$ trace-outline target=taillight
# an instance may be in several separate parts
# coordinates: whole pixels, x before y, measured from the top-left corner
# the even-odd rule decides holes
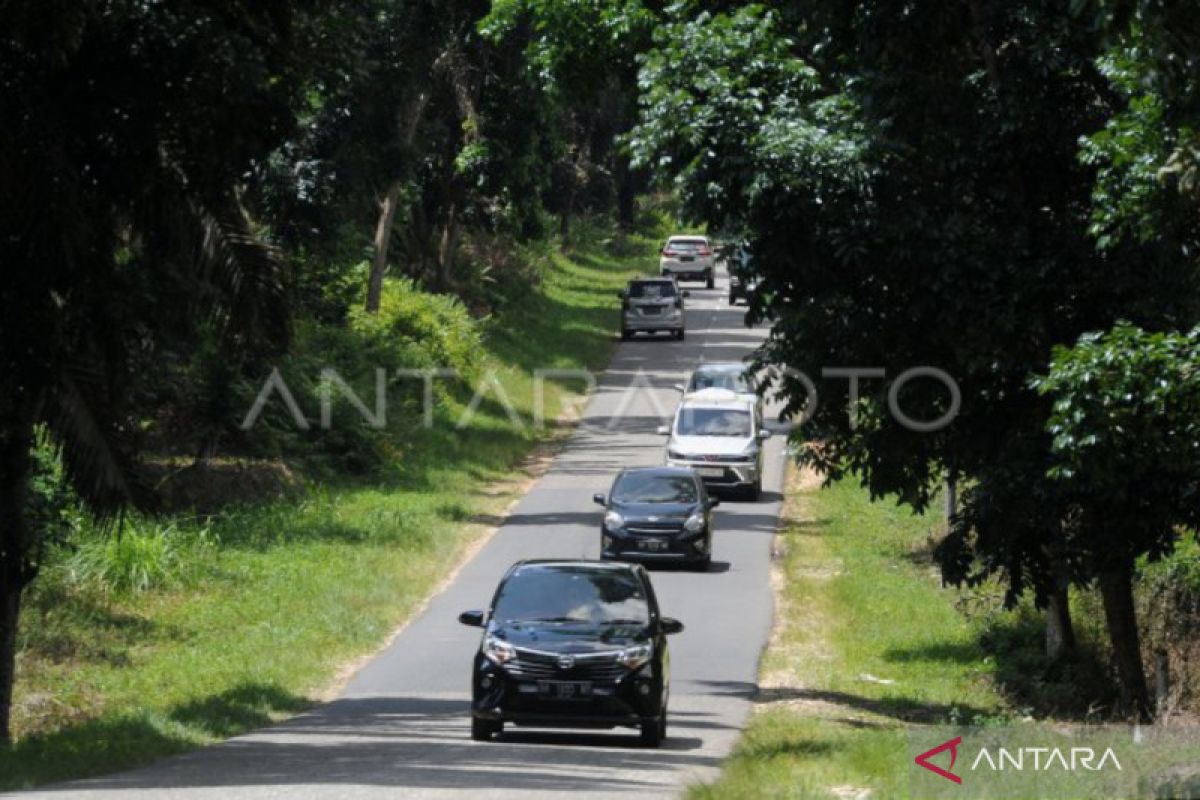
[[[664,248],[661,252],[662,256],[670,257],[676,255],[675,251],[674,251],[669,248]]]
[[[711,254],[711,250],[706,246],[701,246],[698,251],[698,255],[707,256]]]

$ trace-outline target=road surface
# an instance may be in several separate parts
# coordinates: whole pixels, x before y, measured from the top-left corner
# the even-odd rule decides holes
[[[590,733],[544,732],[509,728],[498,742],[472,743],[468,729],[468,685],[472,655],[481,634],[456,622],[460,610],[485,607],[499,578],[514,560],[531,557],[597,558],[601,510],[591,502],[592,493],[607,491],[614,472],[622,466],[661,464],[666,441],[654,431],[674,409],[679,396],[675,388],[697,362],[741,359],[760,341],[763,332],[742,326],[744,308],[729,308],[723,279],[715,290],[690,289],[687,339],[679,342],[660,337],[622,342],[584,411],[581,423],[545,474],[518,503],[496,533],[394,641],[350,680],[340,698],[278,725],[134,771],[43,788],[33,794],[57,798],[306,798],[347,797],[462,798],[675,796],[688,784],[714,778],[749,712],[759,657],[769,632],[772,610],[769,570],[770,545],[780,505],[783,436],[768,439],[763,497],[757,503],[726,498],[718,509],[713,566],[708,574],[656,569],[651,573],[664,614],[682,619],[687,629],[671,639],[673,670],[669,737],[660,750],[641,749],[634,730]]]

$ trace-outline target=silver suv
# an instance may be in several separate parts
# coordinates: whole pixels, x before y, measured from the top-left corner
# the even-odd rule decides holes
[[[683,300],[690,294],[679,289],[673,278],[641,278],[631,281],[626,289],[617,294],[622,300],[621,337],[628,340],[636,332],[653,333],[663,331],[671,333],[677,339],[684,339],[686,324],[686,313]]]
[[[687,395],[678,406],[672,425],[658,427],[658,434],[668,436],[666,466],[692,468],[710,489],[738,489],[753,499],[758,499],[761,491],[763,467],[763,442],[771,436],[770,430],[763,428],[753,401],[742,399],[732,391],[713,388]]]

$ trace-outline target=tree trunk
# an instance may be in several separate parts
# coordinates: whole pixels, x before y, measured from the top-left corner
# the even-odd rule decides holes
[[[451,291],[451,279],[458,238],[457,213],[457,204],[452,201],[447,211],[447,215],[439,245],[438,253],[439,287],[442,291],[447,292]]]
[[[11,714],[15,676],[16,637],[18,627],[20,602],[24,586],[19,581],[15,582],[8,580],[7,575],[0,589],[0,747],[11,742]]]
[[[365,306],[367,312],[374,313],[378,311],[381,300],[383,282],[395,216],[404,184],[403,179],[398,178],[392,182],[380,204],[380,212],[373,240],[374,251]],[[404,122],[400,134],[400,140],[405,151],[410,151],[430,96],[425,92],[421,92],[413,97],[403,118]]]
[[[621,230],[630,231],[634,227],[635,219],[635,196],[634,177],[631,169],[629,156],[623,152],[617,152],[614,161],[614,169],[617,186],[617,202],[618,224]]]
[[[1151,722],[1152,715],[1147,686],[1141,658],[1140,643],[1132,592],[1132,579],[1130,566],[1126,564],[1107,569],[1100,574],[1099,581],[1107,625],[1121,687],[1122,702],[1126,709],[1134,710],[1140,722]]]
[[[1076,642],[1070,610],[1069,593],[1070,579],[1064,552],[1065,543],[1068,537],[1066,527],[1069,523],[1064,521],[1045,547],[1045,553],[1051,574],[1052,584],[1049,595],[1045,616],[1046,625],[1045,634],[1046,655],[1051,658],[1056,658],[1067,653],[1074,653],[1076,646]]]
[[[1056,577],[1056,585],[1049,597],[1045,614],[1046,620],[1046,653],[1048,657],[1055,658],[1075,651],[1076,642],[1070,610],[1069,599],[1068,582],[1065,577]]]
[[[33,576],[34,544],[28,535],[25,517],[25,498],[30,466],[30,450],[33,440],[33,417],[28,408],[17,408],[15,415],[4,420],[5,429],[0,435],[0,746],[11,742],[11,711],[15,673],[16,641],[21,594]],[[13,398],[12,403],[17,406],[20,400]],[[18,397],[22,392],[13,390]]]
[[[374,237],[374,252],[365,306],[365,310],[370,313],[376,313],[379,309],[393,223],[403,187],[402,182],[398,180],[392,183],[380,204],[380,212]]]
[[[573,204],[574,193],[569,196],[567,205],[559,215],[559,237],[564,245],[568,242],[570,234],[570,209]]]

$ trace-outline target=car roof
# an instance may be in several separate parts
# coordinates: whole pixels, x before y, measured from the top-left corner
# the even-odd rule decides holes
[[[673,277],[638,277],[629,280],[629,284],[642,283],[677,283]]]
[[[574,567],[592,570],[636,571],[638,565],[627,562],[602,561],[591,559],[524,559],[513,563],[509,570],[509,574],[522,567]]]
[[[709,237],[699,234],[676,234],[668,237],[668,241],[700,241],[707,242]]]
[[[697,407],[732,408],[750,410],[754,404],[744,396],[725,388],[708,388],[686,395],[680,402],[680,406]]]

